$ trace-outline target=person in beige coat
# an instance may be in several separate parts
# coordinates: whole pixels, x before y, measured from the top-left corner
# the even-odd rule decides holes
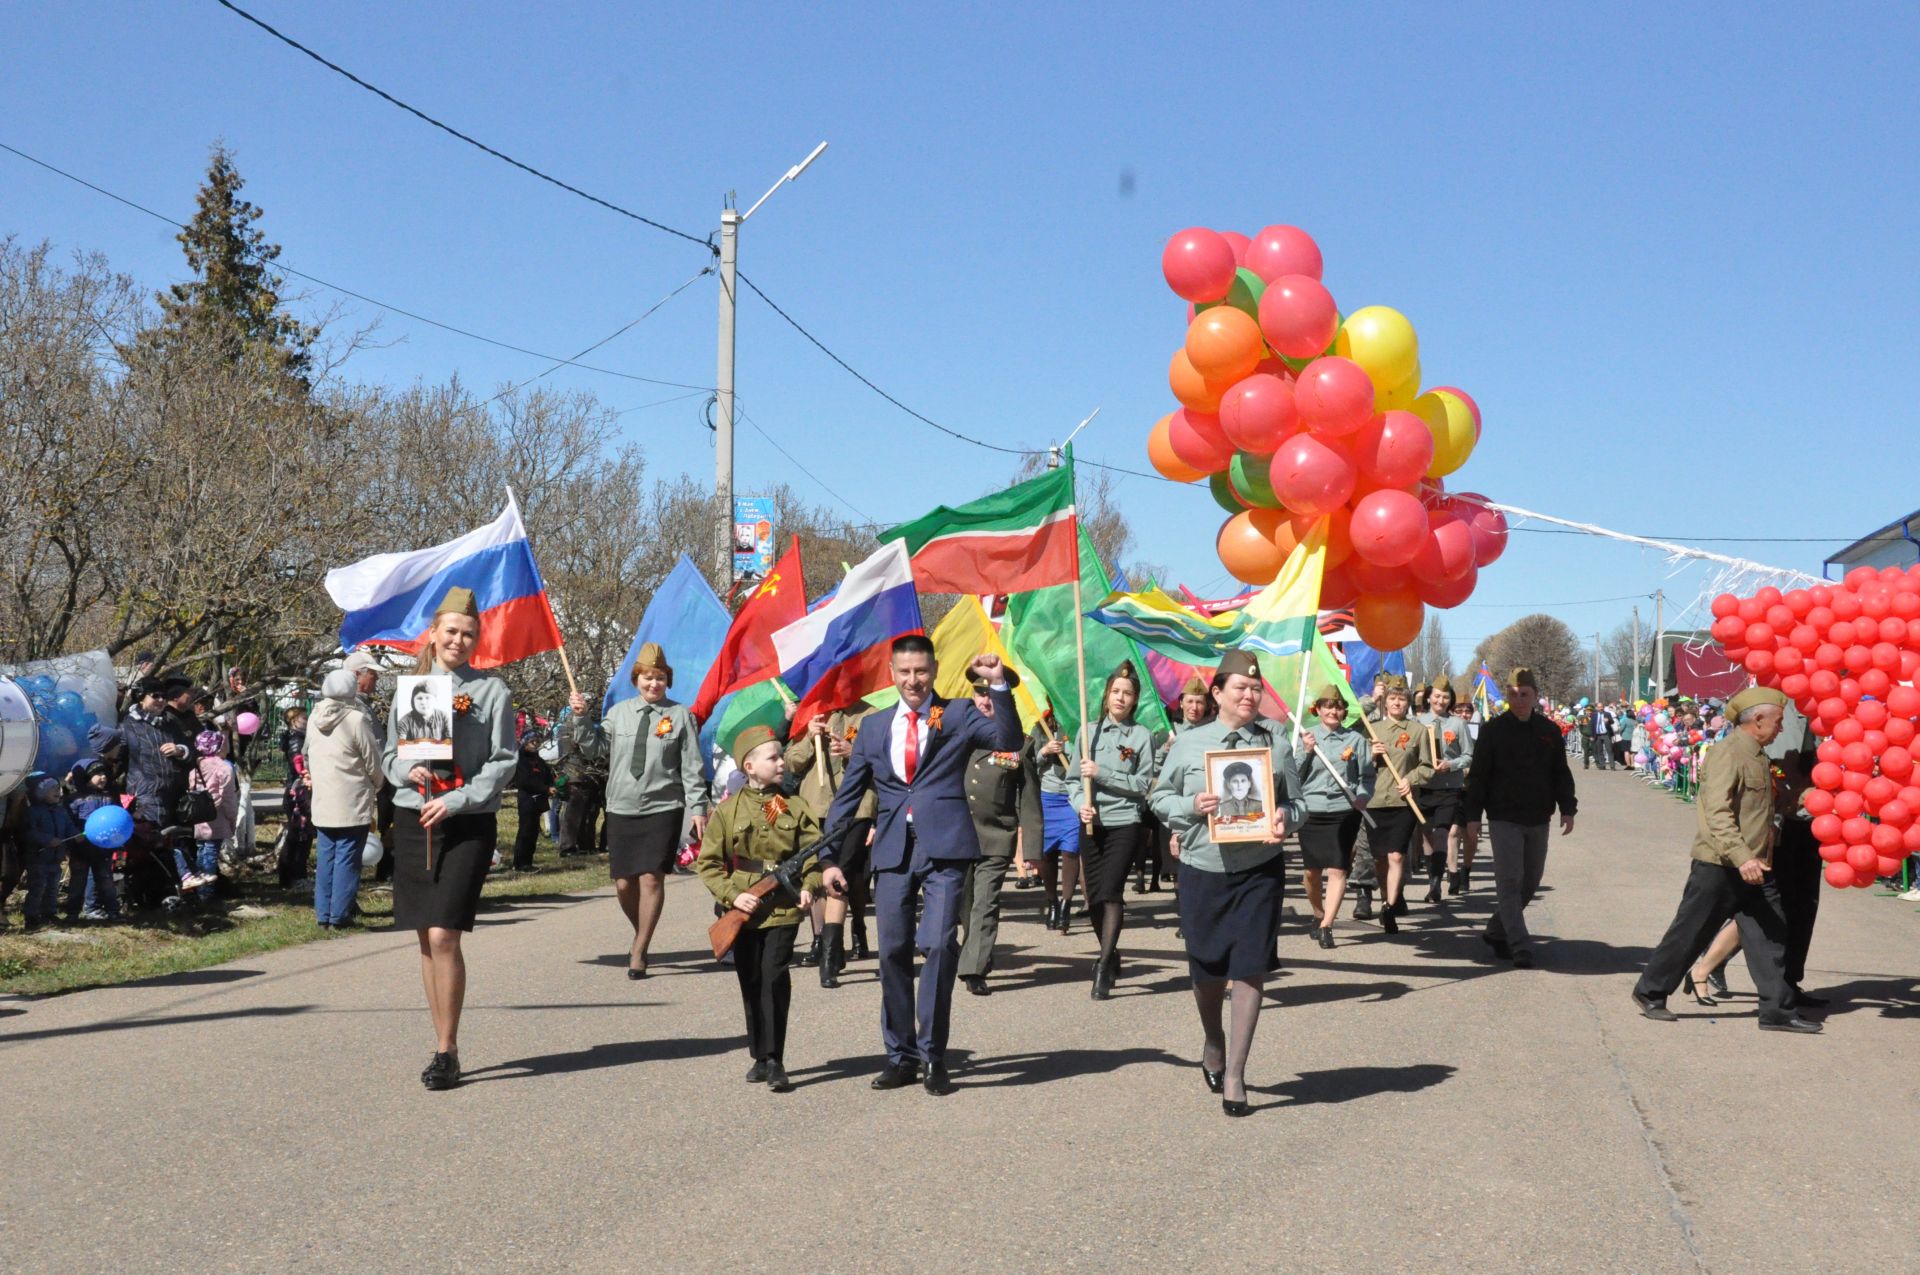
[[[376,816],[376,805],[382,779],[381,766],[382,743],[371,716],[358,695],[354,673],[341,668],[328,674],[322,685],[322,698],[312,711],[306,736],[307,777],[311,786],[311,818],[317,834],[318,856],[315,877],[315,915],[320,927],[333,930],[347,924],[353,911],[368,835]]]

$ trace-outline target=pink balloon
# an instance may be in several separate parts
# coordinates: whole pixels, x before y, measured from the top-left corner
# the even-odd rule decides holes
[[[1320,439],[1304,434],[1297,434],[1281,444],[1271,463],[1270,478],[1275,492],[1287,509],[1297,514],[1317,516],[1329,514],[1345,505],[1351,496],[1356,475],[1351,461],[1337,449]]]
[[[1354,552],[1368,561],[1382,566],[1397,567],[1409,565],[1419,551],[1428,531],[1426,512],[1417,499],[1403,491],[1389,489],[1374,492],[1361,498],[1354,506],[1350,530]]]
[[[1458,577],[1431,582],[1420,580],[1415,583],[1420,597],[1427,605],[1443,609],[1450,609],[1458,606],[1470,596],[1477,584],[1477,570],[1469,560],[1466,571]]]
[[[1167,441],[1177,457],[1190,466],[1211,473],[1224,469],[1232,460],[1235,448],[1227,439],[1217,416],[1182,408],[1171,415]]]
[[[1265,228],[1255,235],[1245,254],[1244,265],[1269,285],[1284,275],[1303,275],[1315,280],[1322,278],[1323,266],[1321,253],[1316,243],[1304,230],[1288,225],[1273,225]]]
[[[1318,434],[1333,437],[1348,435],[1364,428],[1374,416],[1374,387],[1363,368],[1350,360],[1335,355],[1314,359],[1302,370],[1296,383],[1296,403],[1303,426]]]
[[[1354,457],[1362,475],[1388,487],[1406,487],[1419,480],[1433,460],[1434,442],[1431,430],[1421,418],[1407,411],[1392,410],[1375,416],[1357,435],[1354,442]]]
[[[1235,279],[1236,262],[1232,245],[1218,233],[1202,227],[1192,227],[1178,233],[1171,238],[1163,252],[1163,273],[1169,287],[1178,295],[1190,302],[1215,302],[1226,296]]]
[[[1435,509],[1428,512],[1428,536],[1409,566],[1415,578],[1425,584],[1435,584],[1456,579],[1475,570],[1474,543],[1470,526],[1449,512]]]
[[[1455,396],[1468,408],[1474,423],[1476,444],[1480,436],[1482,425],[1481,412],[1473,398],[1464,391],[1456,387],[1448,386],[1434,387],[1433,392],[1442,392]]]
[[[1244,266],[1246,253],[1251,244],[1251,239],[1246,234],[1229,230],[1218,232],[1222,238],[1226,240],[1232,248],[1236,267]]]
[[[260,717],[255,713],[248,711],[239,714],[235,720],[236,730],[241,735],[251,736],[258,733],[262,724]]]
[[[1283,356],[1299,359],[1313,359],[1328,349],[1337,331],[1339,316],[1333,297],[1318,280],[1304,275],[1292,274],[1279,277],[1268,285],[1259,302],[1257,320],[1269,346]]]
[[[1222,399],[1219,417],[1225,437],[1239,449],[1259,455],[1271,455],[1285,438],[1299,429],[1293,384],[1271,374],[1255,373],[1236,383]]]
[[[1484,568],[1498,559],[1504,551],[1508,538],[1508,527],[1505,515],[1489,506],[1487,497],[1476,493],[1462,493],[1456,498],[1458,509],[1467,520],[1474,538],[1476,567]]]

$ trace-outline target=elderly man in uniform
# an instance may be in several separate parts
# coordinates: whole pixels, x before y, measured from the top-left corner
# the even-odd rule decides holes
[[[1760,997],[1759,1027],[1763,1030],[1811,1034],[1820,1032],[1822,1025],[1798,1017],[1784,969],[1787,925],[1771,867],[1778,832],[1774,776],[1765,749],[1781,733],[1786,697],[1777,690],[1755,687],[1736,694],[1726,710],[1735,725],[1726,737],[1707,751],[1697,797],[1697,828],[1690,872],[1676,916],[1648,962],[1632,993],[1635,1005],[1650,1019],[1673,1022],[1677,1016],[1665,1005],[1692,960],[1730,915],[1737,922],[1750,974]]]
[[[969,868],[961,908],[966,933],[957,966],[959,982],[973,995],[988,996],[987,974],[991,973],[993,950],[998,935],[1001,897],[1019,833],[1023,771],[1021,751],[976,747],[968,763],[965,783],[967,801],[981,855]],[[971,679],[973,706],[987,718],[997,715],[988,682],[976,676]]]

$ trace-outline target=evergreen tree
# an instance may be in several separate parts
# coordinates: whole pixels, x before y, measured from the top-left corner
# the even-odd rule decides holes
[[[306,388],[315,331],[284,310],[280,290],[284,281],[270,267],[281,251],[257,226],[262,210],[239,196],[244,183],[225,144],[216,143],[192,220],[178,237],[194,277],[156,295],[163,312],[158,326],[142,335],[142,346],[155,353],[183,339],[209,341],[224,361],[232,365],[258,360],[285,373]]]

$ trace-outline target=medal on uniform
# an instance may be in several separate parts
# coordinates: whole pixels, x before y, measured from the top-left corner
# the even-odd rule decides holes
[[[783,797],[776,795],[764,802],[761,807],[762,816],[771,827],[781,815],[787,812],[789,808]]]
[[[1137,756],[1137,752],[1132,748],[1124,745],[1120,745],[1119,750],[1122,760],[1129,763],[1133,762]]]
[[[656,738],[664,739],[668,737],[672,730],[672,718],[663,716],[656,726],[653,733]]]

